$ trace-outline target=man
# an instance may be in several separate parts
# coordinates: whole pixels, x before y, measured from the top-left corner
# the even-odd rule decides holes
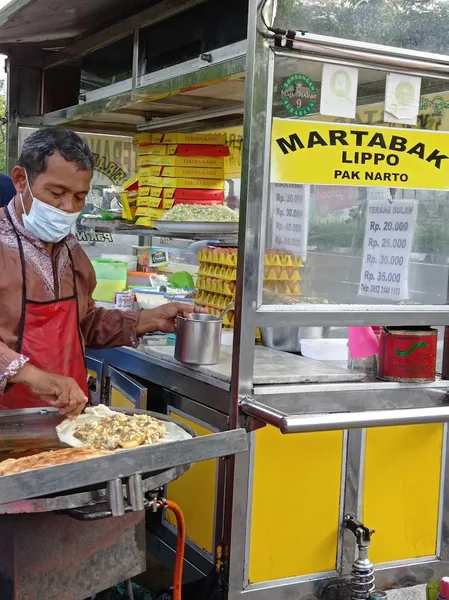
[[[88,258],[70,232],[85,203],[90,186],[93,168],[93,156],[84,141],[71,130],[39,130],[25,140],[19,162],[11,174],[17,194],[0,213],[0,410],[50,405],[58,408],[62,414],[73,417],[82,411],[87,401],[87,378],[84,360],[84,347],[97,348],[137,345],[139,337],[151,331],[173,332],[176,315],[192,312],[186,304],[173,303],[151,310],[125,312],[96,308],[92,296],[96,283],[95,274]]]
[[[0,173],[0,208],[6,206],[15,195],[16,191],[13,182],[11,178],[4,174]]]

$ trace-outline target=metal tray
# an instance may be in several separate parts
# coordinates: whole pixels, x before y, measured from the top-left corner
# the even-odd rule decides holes
[[[88,498],[79,496],[88,493],[97,494],[104,489],[106,482],[119,478],[125,479],[139,472],[146,481],[151,475],[152,481],[148,481],[145,486],[153,489],[168,482],[163,479],[180,476],[179,466],[185,469],[194,462],[230,455],[247,450],[247,441],[246,432],[241,429],[169,443],[142,447],[105,456],[67,464],[0,477],[0,506],[28,499],[52,499],[56,505],[55,497],[69,491],[78,498],[67,501],[83,502]],[[55,427],[62,420],[55,409],[25,409],[20,411],[8,411],[0,412],[0,459],[22,456],[64,447],[56,437]],[[147,413],[163,420],[172,420],[169,416],[152,413]],[[174,420],[188,432],[195,435],[188,426]],[[134,411],[124,410],[127,414],[147,411]]]
[[[160,220],[155,222],[156,229],[162,232],[171,233],[212,233],[216,234],[227,233],[238,233],[239,224],[235,222],[199,222],[195,221],[189,222],[166,221]]]
[[[64,448],[66,445],[60,442],[56,434],[56,427],[63,419],[56,410],[51,408],[34,411],[6,411],[0,415],[0,460],[35,454],[37,448],[39,452]],[[14,514],[44,512],[79,508],[105,502],[107,498],[106,487],[102,484],[72,490],[68,493],[39,498],[24,502],[16,502],[0,505],[0,514]],[[188,470],[191,465],[183,465],[148,475],[143,477],[143,492],[150,492],[163,486],[176,479]],[[175,422],[192,436],[196,437],[195,431],[185,424],[165,415],[137,409],[114,409],[127,414],[149,414],[161,420]],[[124,485],[124,495],[126,490]]]

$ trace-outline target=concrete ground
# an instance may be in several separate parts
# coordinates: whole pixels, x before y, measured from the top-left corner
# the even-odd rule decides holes
[[[388,600],[426,600],[426,585],[421,585],[415,587],[403,589],[404,590],[396,590],[388,592]]]

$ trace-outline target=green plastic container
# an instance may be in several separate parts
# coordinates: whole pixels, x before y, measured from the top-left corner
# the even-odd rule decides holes
[[[128,266],[127,262],[100,258],[96,259],[91,259],[92,264],[96,274],[97,284],[93,294],[93,299],[98,301],[107,302],[114,302],[114,296],[116,292],[122,292],[126,289],[127,283],[127,272]]]
[[[172,275],[169,279],[169,283],[174,287],[181,289],[191,289],[195,288],[193,279],[191,274],[187,272],[181,271],[183,272],[177,272]]]

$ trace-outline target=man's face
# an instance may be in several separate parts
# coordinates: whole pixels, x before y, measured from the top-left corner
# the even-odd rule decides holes
[[[87,195],[89,191],[92,177],[92,171],[80,170],[76,164],[65,160],[59,153],[55,154],[47,158],[45,171],[39,175],[30,184],[33,196],[45,203],[69,213],[80,212],[84,207]],[[12,174],[12,178],[17,192],[22,194],[26,212],[29,213],[32,203],[32,197],[27,182],[24,170],[20,167],[15,167]]]

